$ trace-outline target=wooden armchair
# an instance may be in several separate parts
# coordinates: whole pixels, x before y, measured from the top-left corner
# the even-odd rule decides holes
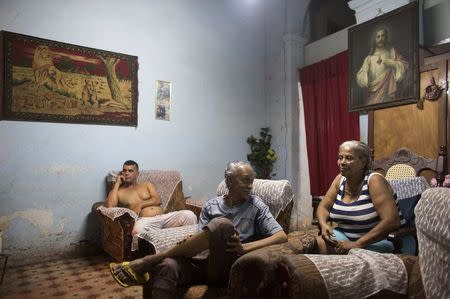
[[[373,170],[382,173],[390,183],[397,195],[399,202],[411,200],[411,204],[410,209],[413,209],[422,192],[429,188],[429,184],[433,176],[441,187],[446,173],[445,168],[447,156],[446,150],[446,146],[441,146],[437,159],[428,158],[417,155],[407,148],[402,148],[398,150],[390,157],[373,162]],[[394,253],[402,253],[402,240],[405,236],[412,235],[416,238],[416,230],[414,225],[407,227],[403,227],[396,231],[392,232],[388,235],[388,240],[394,243]]]
[[[131,210],[124,208],[107,208],[103,206],[103,202],[94,204],[93,210],[97,210],[101,224],[101,238],[103,250],[118,261],[131,260],[136,257],[131,250],[132,246],[132,237],[131,233],[135,222],[138,216]],[[185,200],[182,188],[182,181],[179,171],[163,170],[140,170],[137,180],[138,182],[149,181],[154,184],[161,198],[162,205],[165,213],[173,211],[186,209]],[[106,188],[107,194],[112,189],[117,171],[111,171],[106,178]]]
[[[446,170],[445,168],[447,156],[447,148],[443,144],[440,148],[437,159],[428,158],[421,156],[419,156],[407,148],[400,148],[390,157],[373,161],[373,170],[379,172],[385,176],[387,180],[412,177],[423,176],[426,178],[429,183],[432,177],[434,176],[441,187],[444,180]]]
[[[401,148],[394,153],[391,157],[373,161],[373,170],[384,175],[391,185],[396,193],[399,201],[415,198],[417,201],[422,192],[429,188],[429,184],[432,178],[436,179],[439,186],[442,186],[446,173],[447,157],[447,151],[446,146],[441,146],[437,159],[423,157],[416,154],[407,148]],[[394,253],[402,253],[402,239],[406,236],[410,235],[415,236],[415,227],[404,227],[389,234],[387,239],[394,243]],[[314,196],[312,201],[314,213],[321,200],[321,196]],[[317,219],[313,219],[313,223],[318,224]]]

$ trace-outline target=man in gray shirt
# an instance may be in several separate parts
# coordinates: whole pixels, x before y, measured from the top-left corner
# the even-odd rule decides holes
[[[142,284],[149,280],[149,270],[154,277],[153,281],[152,298],[170,298],[174,297],[177,286],[206,282],[210,284],[222,285],[227,283],[230,268],[234,261],[240,256],[246,253],[269,245],[286,242],[287,237],[282,228],[276,221],[265,204],[256,196],[250,195],[255,174],[251,166],[245,162],[232,162],[227,165],[225,173],[225,180],[229,191],[227,195],[214,198],[208,201],[202,210],[199,222],[199,232],[165,252],[147,256],[137,260],[110,265],[111,273],[118,283],[125,287],[138,284]]]

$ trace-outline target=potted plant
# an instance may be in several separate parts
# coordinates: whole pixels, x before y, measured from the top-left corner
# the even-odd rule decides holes
[[[252,135],[247,138],[247,142],[250,146],[251,151],[247,156],[247,158],[256,173],[256,177],[260,179],[269,179],[275,162],[277,160],[277,156],[275,152],[271,147],[271,142],[272,136],[269,132],[269,128],[261,128],[260,134],[260,138],[256,138]]]

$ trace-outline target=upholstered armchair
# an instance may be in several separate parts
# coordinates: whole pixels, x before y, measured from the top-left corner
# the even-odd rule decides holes
[[[101,224],[101,240],[104,251],[114,258],[119,261],[130,260],[134,258],[132,251],[132,236],[131,234],[135,221],[139,217],[132,210],[119,207],[107,208],[100,203],[96,203],[93,207],[98,213]],[[182,181],[179,171],[163,170],[141,170],[137,178],[137,183],[148,181],[155,185],[155,187],[160,196],[163,209],[165,213],[173,211],[186,209],[185,203],[185,199],[182,188]],[[106,178],[106,188],[107,194],[111,190],[114,184],[116,175],[119,171],[111,171]]]
[[[257,195],[268,205],[271,212],[287,234],[289,231],[290,220],[293,204],[293,195],[290,183],[286,180],[273,180],[255,179],[253,183],[252,193]],[[192,210],[198,217],[202,207],[206,200],[204,199],[188,198],[186,201],[187,208]],[[217,191],[217,195],[220,196],[227,194],[228,190],[224,179],[222,180],[218,186]]]
[[[293,195],[290,183],[286,180],[267,180],[255,179],[253,186],[252,193],[259,196],[269,207],[271,212],[286,232],[288,232],[291,212],[293,203]],[[287,252],[310,252],[314,246],[314,240],[318,230],[306,233],[296,233],[287,235],[291,242],[271,247],[272,249],[263,253],[263,260],[270,256],[274,257]],[[177,289],[177,298],[219,298],[233,293],[233,289],[212,287],[207,285],[193,285],[191,286],[181,287]],[[241,269],[241,260],[255,260],[251,252],[241,257],[233,264],[230,277],[230,286],[233,288],[238,288],[240,283],[254,273],[253,263],[250,263],[250,269],[245,266],[244,272],[232,270],[236,267]],[[201,208],[206,201],[193,198],[186,199],[187,208],[199,215]],[[152,283],[150,280],[144,287],[144,298],[151,298]],[[225,195],[228,191],[224,180],[218,186],[217,191],[217,195]],[[140,249],[145,247],[145,243],[149,243],[144,240],[145,236],[141,236],[139,246]],[[265,272],[260,267],[261,275]],[[246,266],[249,263],[243,262]],[[173,229],[174,234],[176,229]],[[236,278],[233,273],[236,273]],[[259,263],[260,266],[264,264]]]

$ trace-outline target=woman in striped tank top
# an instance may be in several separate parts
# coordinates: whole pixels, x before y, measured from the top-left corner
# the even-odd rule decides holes
[[[320,253],[338,254],[344,254],[353,248],[363,248],[380,252],[392,252],[394,248],[391,242],[386,239],[388,233],[399,228],[400,224],[400,216],[394,198],[394,192],[384,177],[377,173],[371,173],[371,150],[365,143],[358,141],[346,141],[340,145],[338,158],[337,162],[340,172],[336,177],[318,207],[317,215],[322,235],[317,237],[318,246]],[[338,226],[334,229],[326,222],[330,220],[336,222]]]

